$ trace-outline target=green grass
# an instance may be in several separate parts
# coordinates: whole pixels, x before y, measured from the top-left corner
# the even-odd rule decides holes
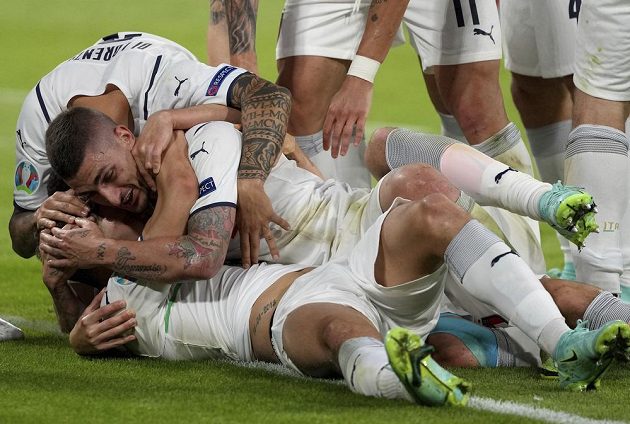
[[[0,422],[46,422],[201,421],[230,423],[253,422],[332,422],[420,422],[427,423],[460,422],[479,423],[516,421],[516,417],[466,409],[441,409],[419,408],[406,403],[365,398],[351,393],[342,384],[297,378],[257,368],[253,369],[222,362],[168,363],[163,361],[131,359],[82,359],[71,352],[64,337],[53,332],[55,316],[48,294],[40,280],[40,267],[37,261],[20,259],[12,251],[7,230],[0,234],[0,316],[19,317],[28,337],[23,341],[0,343]],[[180,42],[204,59],[208,3],[189,0],[175,2],[68,0],[61,2],[23,0],[6,4],[0,17],[0,144],[0,219],[5,227],[11,213],[15,123],[23,97],[39,78],[60,62],[103,35],[120,30],[141,30],[157,33]],[[583,394],[558,391],[555,383],[539,379],[532,369],[456,370],[458,374],[473,382],[475,395],[519,402],[600,419],[627,419],[630,415],[626,394],[630,373],[628,368],[618,367],[609,373],[600,392]],[[414,55],[409,46],[393,50],[379,73],[370,118],[372,122],[392,122],[438,130],[439,122],[429,103]],[[274,45],[281,6],[281,0],[267,0],[260,6],[258,42],[261,74],[270,79],[275,79]],[[553,233],[545,229],[543,235],[548,263],[556,267],[561,263]],[[509,116],[518,122],[518,116],[510,99],[506,98]],[[501,77],[505,93],[509,93],[506,73]]]

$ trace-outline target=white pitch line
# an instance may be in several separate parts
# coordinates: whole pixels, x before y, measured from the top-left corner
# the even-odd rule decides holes
[[[620,421],[591,419],[577,415],[529,405],[508,401],[503,401],[473,396],[469,400],[468,406],[474,409],[508,415],[513,415],[552,423],[567,424],[623,424],[626,422]]]
[[[557,424],[629,424],[624,421],[593,419],[565,412],[508,401],[472,396],[467,406],[473,409],[507,415],[517,416]],[[19,327],[32,329],[40,332],[58,335],[63,335],[58,326],[49,321],[37,320],[28,320],[21,317],[1,315],[0,317]],[[236,365],[252,368],[263,369],[268,372],[304,380],[312,380],[312,378],[304,376],[279,364],[272,364],[261,362],[249,362],[233,361]],[[345,384],[342,380],[317,380],[334,384]]]
[[[1,318],[18,327],[22,329],[27,328],[38,332],[56,335],[63,335],[57,324],[50,321],[42,320],[30,320],[17,316],[0,315],[0,319]]]

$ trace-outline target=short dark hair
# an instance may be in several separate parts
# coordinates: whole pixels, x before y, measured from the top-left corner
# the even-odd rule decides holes
[[[49,162],[56,173],[64,180],[74,177],[77,173],[85,157],[86,146],[97,142],[105,130],[115,128],[116,124],[106,115],[96,110],[83,107],[73,107],[59,114],[51,123],[46,132],[46,149]]]

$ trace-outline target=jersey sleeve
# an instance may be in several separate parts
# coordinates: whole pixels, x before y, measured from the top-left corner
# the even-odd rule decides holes
[[[200,210],[217,206],[227,206],[236,207],[237,195],[237,173],[241,151],[241,134],[232,124],[224,122],[211,122],[198,125],[187,131],[186,136],[189,147],[189,156],[194,170],[197,176],[199,187],[199,196],[191,210],[191,215]]]

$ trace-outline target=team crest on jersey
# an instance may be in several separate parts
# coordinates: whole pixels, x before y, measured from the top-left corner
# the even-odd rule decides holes
[[[30,162],[25,160],[21,160],[16,168],[14,182],[16,189],[31,194],[36,191],[40,183],[40,177],[37,168]]]
[[[208,96],[216,96],[222,83],[228,75],[236,69],[236,67],[230,66],[224,66],[218,71],[212,79],[208,87],[206,94]]]
[[[214,181],[212,177],[209,177],[201,182],[199,185],[199,198],[200,198],[215,191],[216,191],[216,186]]]

